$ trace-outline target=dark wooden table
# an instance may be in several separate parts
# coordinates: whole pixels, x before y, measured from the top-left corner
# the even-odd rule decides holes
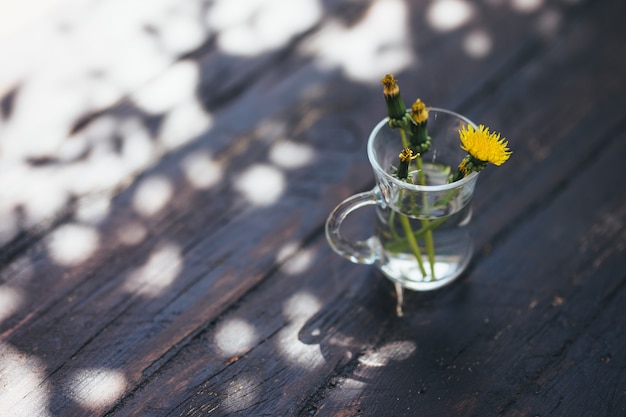
[[[622,416],[626,415],[626,24],[626,1],[339,1],[266,2],[246,8],[229,1],[151,2],[108,1],[72,3],[0,43],[0,84],[0,416],[35,416]],[[408,102],[419,96],[430,105],[452,109],[505,134],[515,154],[502,168],[489,167],[480,175],[473,203],[475,256],[464,277],[441,291],[406,294],[404,317],[396,317],[394,286],[372,267],[353,264],[331,252],[324,235],[324,222],[331,209],[344,198],[374,186],[365,150],[368,132],[385,114],[379,78],[393,71]],[[370,232],[373,213],[365,210],[352,220],[351,231],[364,237]]]

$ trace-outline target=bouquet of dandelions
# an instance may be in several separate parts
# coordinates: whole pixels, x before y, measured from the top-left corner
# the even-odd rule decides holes
[[[428,131],[429,110],[419,98],[414,102],[410,112],[405,106],[400,94],[400,90],[393,75],[389,74],[381,79],[388,116],[388,126],[400,133],[403,149],[399,150],[397,165],[392,167],[393,176],[402,181],[423,186],[429,185],[428,170],[424,167],[423,156],[431,150],[431,138]],[[459,130],[460,148],[467,153],[453,173],[451,167],[446,167],[448,184],[458,181],[475,172],[480,172],[490,163],[497,166],[501,165],[508,160],[511,154],[507,141],[481,124],[476,128],[469,124]],[[412,217],[419,218],[419,229],[415,231],[415,221],[400,213],[392,213],[392,217],[397,214],[404,238],[391,227],[392,238],[385,246],[385,250],[394,252],[394,247],[408,247],[415,257],[420,271],[423,277],[430,277],[431,282],[436,279],[435,264],[436,247],[432,232],[445,223],[447,218],[429,219],[418,214]],[[425,251],[430,271],[426,271],[425,263],[422,255]]]

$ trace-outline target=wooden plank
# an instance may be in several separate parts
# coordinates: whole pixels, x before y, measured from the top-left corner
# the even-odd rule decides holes
[[[237,360],[231,363],[226,362],[224,370],[219,372],[219,377],[209,378],[205,383],[200,383],[200,378],[195,381],[199,384],[193,386],[199,391],[185,403],[172,411],[173,415],[184,414],[194,415],[210,410],[217,412],[223,412],[223,407],[233,407],[232,398],[241,398],[245,412],[261,414],[265,411],[283,405],[285,413],[290,414],[298,410],[298,407],[290,407],[286,405],[289,401],[281,401],[280,390],[275,387],[279,378],[283,386],[284,396],[294,399],[291,395],[296,395],[296,399],[302,400],[302,396],[299,392],[301,385],[296,384],[298,394],[290,394],[294,391],[289,381],[296,379],[293,375],[297,370],[288,370],[273,362],[269,363],[263,359],[273,352],[281,339],[278,335],[280,327],[276,326],[262,332],[268,339],[263,338],[263,342],[245,355],[245,361],[240,362]],[[189,369],[187,376],[192,375],[194,369],[202,359],[214,352],[206,347],[219,337],[219,325],[217,330],[210,329],[200,340],[193,340],[187,351],[187,347],[168,364],[164,368],[164,374],[160,374],[145,387],[134,394],[125,405],[133,410],[138,410],[148,402],[148,408],[161,411],[168,410],[181,399],[177,397],[168,399],[158,398],[154,393],[155,387],[164,383],[181,384],[185,379],[178,380],[175,375],[180,366],[185,366],[185,369]],[[324,337],[327,339],[329,355],[334,355],[327,358],[332,369],[326,370],[327,373],[331,371],[330,376],[335,375],[335,383],[327,382],[329,387],[342,380],[343,372],[367,360],[370,365],[376,356],[376,349],[383,347],[387,355],[403,355],[402,350],[414,348],[410,343],[385,341],[376,336],[377,343],[364,353],[362,349],[369,344],[356,343],[347,347],[334,345],[330,340],[339,340],[348,338],[334,328]],[[380,301],[370,294],[369,308],[376,308],[379,315],[375,317],[368,317],[367,322],[375,329],[390,328],[391,299],[387,299],[388,309],[386,314],[381,311]],[[255,317],[256,314],[248,311],[255,308],[260,312],[268,303],[264,298],[260,298],[259,305],[254,306],[249,303],[243,306],[237,306],[237,311],[232,313],[235,317]],[[345,302],[343,308],[332,302],[324,307],[324,317],[333,316],[341,317],[345,309]],[[238,381],[242,386],[229,393],[224,386],[229,381]],[[362,355],[358,362],[350,361],[347,366],[342,360],[343,355]],[[437,311],[441,314],[441,309],[450,308],[457,300],[450,300]],[[336,402],[344,404],[341,399],[345,400],[346,390],[342,390]],[[360,306],[358,302],[359,297],[355,295],[355,299],[351,299],[347,304]],[[317,370],[310,376],[313,381],[319,379]],[[246,368],[250,362],[255,363],[254,372]],[[373,283],[371,276],[364,283],[367,287]],[[315,402],[305,403],[304,407],[315,407]],[[336,274],[345,274],[344,270],[350,270],[355,267],[347,268],[342,267],[342,271]],[[386,360],[391,361],[391,359],[381,354],[379,360]],[[416,323],[411,322],[404,330],[414,327]],[[327,275],[310,271],[312,276]],[[300,378],[305,377],[306,370],[300,372]],[[349,323],[352,316],[350,314],[344,321]],[[281,288],[282,280],[276,283],[277,288]],[[256,325],[255,332],[265,327]],[[444,333],[440,333],[438,337],[445,338]],[[358,289],[370,291],[362,286]],[[271,294],[277,290],[266,290]],[[205,378],[212,374],[207,371]],[[357,329],[345,329],[346,325],[343,330],[348,331]],[[341,412],[334,408],[332,412]],[[275,277],[267,282],[274,282]],[[392,331],[398,330],[392,326]],[[422,317],[421,321],[428,321]],[[172,391],[179,391],[173,387]],[[127,411],[126,407],[120,409]],[[447,319],[452,315],[446,315]],[[394,385],[390,381],[388,385]],[[266,391],[263,389],[269,385]],[[327,385],[323,382],[322,387]],[[255,303],[257,301],[255,292]],[[273,341],[274,345],[269,346]],[[321,350],[325,349],[320,345]],[[235,378],[239,375],[240,379]]]
[[[391,295],[381,303],[378,293],[368,290],[372,285],[389,290],[379,279],[334,257],[329,271],[323,262],[332,256],[320,236],[320,227],[328,211],[341,198],[372,183],[363,154],[363,143],[353,139],[366,133],[378,111],[368,104],[369,94],[379,90],[350,84],[336,74],[322,74],[307,66],[287,79],[284,72],[264,77],[218,116],[214,130],[202,142],[169,156],[145,177],[155,174],[167,176],[177,193],[172,205],[152,219],[141,219],[133,211],[133,197],[140,183],[118,196],[112,219],[101,228],[104,243],[100,254],[82,269],[61,269],[46,257],[45,248],[36,248],[32,255],[37,280],[30,283],[31,294],[24,309],[8,327],[5,339],[23,352],[37,354],[46,364],[52,382],[59,385],[51,401],[54,411],[78,415],[88,412],[72,402],[64,382],[72,377],[74,370],[96,365],[124,371],[130,397],[113,410],[122,414],[147,407],[155,414],[185,412],[200,414],[218,397],[222,406],[229,396],[223,385],[233,381],[251,387],[249,395],[234,387],[233,398],[251,399],[255,410],[271,410],[272,405],[293,411],[319,402],[306,400],[313,389],[331,384],[326,375],[352,375],[365,357],[371,361],[377,347],[385,347],[391,359],[413,347],[402,340],[385,340],[398,325],[391,321]],[[288,131],[298,131],[308,110],[332,103],[338,108],[351,106],[349,119],[320,112],[306,136],[325,157],[304,169],[291,171],[285,200],[266,209],[249,209],[231,184],[198,193],[187,184],[180,171],[180,163],[189,153],[208,150],[229,165],[228,177],[250,161],[265,161],[267,144],[281,140],[257,127],[260,120],[285,117],[292,121]],[[283,316],[284,301],[276,296],[296,294],[301,284],[286,273],[279,278],[272,273],[281,262],[276,262],[277,251],[290,241],[298,246],[312,235],[317,237],[312,245],[321,271],[306,274],[309,289],[321,285],[317,301],[332,297],[332,305],[324,304],[323,319],[333,322],[319,342],[315,334],[302,336],[329,361],[308,376],[307,369],[296,369],[267,359],[286,338],[292,342],[301,329],[289,327],[303,318]],[[183,257],[172,259],[185,265],[172,286],[154,298],[139,287],[124,288],[138,265],[148,265],[150,257],[162,247],[167,241],[173,241]],[[255,317],[255,351],[242,361],[221,354],[214,356],[204,372],[194,374],[216,347],[207,346],[227,324],[240,317]],[[109,229],[118,221],[125,226],[129,219],[139,219],[150,232],[144,245],[130,250],[117,247],[116,237]],[[362,318],[362,314],[372,314],[366,322],[388,333],[363,340],[362,322],[355,328],[350,321]],[[302,96],[318,82],[327,83],[325,99],[302,101]],[[158,387],[170,386],[176,394],[168,401],[158,397]],[[262,381],[275,383],[267,394],[253,394]],[[343,132],[340,145],[322,135],[328,131]],[[249,375],[247,365],[251,359],[257,360],[259,375]],[[515,52],[499,49],[492,59],[515,56]],[[341,323],[334,324],[330,313],[346,313]],[[260,95],[265,103],[277,103],[257,113]],[[479,65],[463,74],[469,78],[484,68]],[[190,387],[200,387],[202,393],[189,397]],[[337,276],[347,276],[348,282],[328,281]],[[297,110],[284,110],[289,103],[299,103]],[[287,282],[286,292],[279,292],[281,282]],[[234,135],[242,140],[239,145],[231,143]],[[461,88],[466,84],[464,78],[454,83]],[[225,207],[232,209],[226,216],[219,212]],[[206,212],[188,207],[211,207]],[[452,303],[436,303],[442,310]],[[303,316],[315,323],[322,319]],[[255,117],[241,119],[242,113]],[[293,255],[296,260],[306,250]],[[292,69],[286,63],[280,70]],[[26,315],[32,307],[36,314]],[[320,175],[310,175],[314,168]],[[445,49],[451,56],[454,48]],[[452,97],[452,91],[441,95]],[[255,262],[242,263],[241,258]]]
[[[606,178],[623,178],[626,170],[620,161],[626,151],[623,132],[613,140],[576,181],[568,185],[547,208],[514,230],[509,237],[483,259],[466,280],[436,296],[410,295],[406,319],[392,321],[379,342],[361,356],[357,367],[324,392],[322,398],[309,406],[321,416],[341,414],[348,409],[348,415],[376,415],[384,411],[397,416],[421,414],[432,415],[463,413],[467,415],[524,415],[528,413],[559,415],[580,415],[581,410],[593,410],[601,415],[618,415],[626,411],[623,391],[587,382],[601,379],[618,382],[623,378],[624,358],[617,353],[623,351],[623,301],[626,291],[626,266],[624,262],[626,209],[620,182]],[[409,358],[388,361],[384,367],[372,365],[372,359],[384,354],[401,356],[411,350]],[[576,402],[567,403],[565,390],[569,385],[578,387]],[[575,383],[565,378],[576,373]],[[588,342],[597,341],[592,351]],[[611,366],[602,365],[610,357]],[[594,354],[602,346],[603,354]],[[604,187],[593,187],[601,181]]]
[[[238,412],[261,415],[274,408],[284,415],[296,415],[301,402],[311,388],[310,384],[326,378],[331,370],[351,360],[350,346],[341,346],[342,342],[349,342],[335,326],[345,319],[361,317],[364,311],[351,301],[357,296],[349,287],[341,293],[333,293],[339,288],[345,288],[347,283],[357,284],[365,280],[371,284],[373,276],[363,273],[363,268],[348,270],[343,263],[336,259],[332,262],[333,269],[340,273],[333,279],[319,280],[320,273],[327,273],[327,260],[331,255],[321,236],[260,285],[240,303],[227,311],[195,338],[160,369],[157,374],[129,396],[118,411],[120,415],[127,413],[149,413],[167,415],[193,415],[213,409],[220,415]],[[336,341],[343,354],[335,352],[335,347],[323,350],[317,342],[333,334],[342,338]],[[341,316],[315,317],[321,307],[334,306],[333,313],[341,312]],[[167,398],[157,394],[164,389],[172,393]]]
[[[623,349],[623,341],[614,342],[624,321],[612,327],[601,325],[596,329],[597,315],[603,315],[604,301],[623,296],[625,269],[623,258],[624,239],[623,230],[624,206],[617,178],[624,178],[624,169],[620,161],[624,154],[623,118],[617,110],[621,102],[616,91],[609,92],[620,72],[615,64],[623,65],[623,59],[610,53],[610,41],[606,50],[602,48],[599,68],[611,68],[597,90],[587,92],[605,102],[600,109],[583,118],[569,117],[555,126],[565,126],[567,120],[576,120],[568,126],[572,133],[546,137],[544,145],[550,152],[534,161],[519,161],[513,176],[527,176],[519,183],[530,190],[534,184],[540,189],[535,198],[540,199],[551,190],[554,196],[546,213],[546,203],[539,205],[516,226],[508,228],[498,241],[497,255],[487,253],[459,289],[441,293],[433,304],[431,296],[411,295],[413,317],[387,332],[396,341],[415,341],[418,351],[413,359],[379,369],[365,363],[341,379],[342,388],[329,387],[311,409],[322,415],[347,415],[375,415],[383,410],[394,415],[436,415],[460,413],[474,415],[524,415],[528,413],[559,415],[576,415],[574,406],[554,400],[551,408],[540,407],[543,402],[527,397],[541,390],[541,381],[549,381],[552,385],[567,386],[566,380],[555,377],[563,363],[561,355],[570,354],[569,345],[581,345],[577,338],[588,340],[585,330],[601,338],[607,328],[606,340],[614,352]],[[607,228],[597,225],[590,228],[604,230],[602,247],[581,257],[579,236],[589,234],[589,223],[581,220],[591,215],[601,224],[610,221],[617,228],[609,238]],[[530,207],[520,197],[528,198],[530,191],[521,192],[515,188],[504,197],[497,196],[500,205],[490,210],[510,222],[519,207]],[[598,388],[585,385],[600,414],[624,412],[624,396],[615,391],[607,398]],[[479,239],[493,239],[492,218],[485,217],[478,232]],[[622,378],[623,359],[607,373],[605,368],[598,372],[616,382]],[[546,175],[528,178],[529,166],[558,176],[571,170],[572,176],[560,180]],[[577,367],[595,379],[595,357]],[[577,316],[583,331],[564,325],[564,317]],[[493,173],[490,187],[484,188],[491,194],[505,183]],[[608,259],[612,267],[601,274],[591,265]],[[572,69],[567,75],[582,81],[589,78]],[[372,349],[384,352],[389,346],[384,339]],[[557,92],[562,83],[547,75],[542,79],[553,80],[552,86]],[[525,348],[527,332],[531,334],[533,348]],[[523,124],[535,114],[524,115],[517,120]],[[540,101],[545,108],[558,101]],[[516,95],[505,95],[502,100],[516,100]],[[521,365],[516,359],[521,354],[527,359]],[[578,407],[585,404],[579,390]],[[425,335],[416,340],[415,328]],[[538,82],[524,82],[524,90]],[[461,323],[449,323],[454,317],[463,319]],[[567,59],[561,65],[574,69]],[[533,375],[526,367],[532,367],[539,374]],[[518,401],[538,407],[516,405]],[[604,185],[591,191],[594,183]],[[537,126],[554,126],[538,121]],[[470,334],[464,328],[480,331]]]

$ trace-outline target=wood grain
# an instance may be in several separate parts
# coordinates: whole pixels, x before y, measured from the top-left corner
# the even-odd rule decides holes
[[[308,51],[333,23],[356,26],[376,3],[324,2],[320,22],[276,50],[250,58],[226,54],[213,36],[178,61],[191,61],[200,71],[195,93],[213,121],[210,127],[186,144],[156,154],[150,164],[111,192],[111,210],[96,226],[98,251],[77,266],[58,263],[50,242],[65,226],[79,224],[80,210],[90,204],[93,195],[76,196],[53,216],[35,226],[25,227],[1,248],[0,280],[5,290],[23,293],[19,306],[0,321],[0,381],[16,410],[31,410],[31,415],[184,416],[224,415],[337,416],[493,415],[616,416],[626,413],[624,310],[626,275],[626,203],[623,184],[625,147],[626,63],[623,53],[623,2],[547,2],[536,12],[520,13],[512,3],[472,3],[472,19],[458,30],[435,30],[427,19],[432,9],[426,2],[405,2],[411,46],[418,60],[398,75],[406,101],[416,94],[436,107],[449,107],[505,133],[515,153],[502,168],[489,167],[478,179],[472,228],[477,254],[460,282],[434,293],[407,293],[405,318],[395,317],[393,286],[371,267],[351,264],[333,253],[326,243],[322,226],[330,210],[345,197],[374,186],[364,147],[369,130],[385,113],[379,85],[349,78],[345,68],[325,67]],[[159,132],[166,114],[149,114],[129,96],[80,120],[73,134],[88,132],[108,117],[123,121],[138,118],[150,131]],[[186,172],[190,160],[199,156],[213,164],[220,179],[206,188],[194,183]],[[149,215],[137,200],[150,187],[168,194],[167,202]],[[485,57],[468,59],[465,41],[486,34],[491,43]],[[268,188],[255,204],[241,178]],[[354,218],[354,229],[371,230],[371,211]],[[15,368],[27,375],[12,387],[8,376]],[[135,230],[138,236],[134,243],[122,237]],[[287,159],[278,152],[288,145]]]

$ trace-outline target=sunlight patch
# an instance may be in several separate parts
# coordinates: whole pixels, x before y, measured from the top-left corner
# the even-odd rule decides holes
[[[94,225],[103,221],[109,214],[111,207],[111,199],[107,196],[99,196],[89,200],[82,204],[80,204],[76,212],[76,219],[81,222]]]
[[[170,286],[179,275],[183,267],[182,262],[183,262],[181,250],[178,245],[172,244],[165,244],[155,250],[145,264],[129,276],[125,286],[127,290],[132,292],[136,291],[140,294],[146,295],[152,297],[158,296]]]
[[[151,114],[161,114],[166,112],[173,108],[180,103],[187,101],[194,94],[199,78],[199,71],[196,64],[186,59],[175,64],[157,78],[151,81],[132,96],[133,101],[145,111]]]
[[[540,33],[545,36],[554,36],[562,24],[562,16],[560,12],[555,10],[544,10],[538,18],[537,25]]]
[[[236,180],[235,187],[251,204],[259,206],[267,206],[277,202],[282,195],[286,187],[286,180],[284,174],[274,166],[257,164],[249,168],[240,175]]]
[[[308,292],[304,291],[295,294],[285,301],[283,311],[284,316],[291,320],[298,321],[305,321],[319,311],[321,304],[318,298]]]
[[[195,152],[184,158],[182,162],[182,169],[188,182],[196,189],[207,189],[213,187],[221,181],[223,174],[223,170],[221,164],[213,159],[207,152]]]
[[[523,13],[531,13],[539,9],[543,6],[543,0],[511,0],[512,6],[516,11]]]
[[[127,386],[126,378],[122,372],[114,370],[102,368],[90,368],[75,372],[70,381],[70,394],[73,400],[83,407],[92,410],[96,410],[103,407],[109,406],[119,399],[123,394]]]
[[[459,28],[469,21],[473,14],[472,8],[468,2],[464,0],[437,0],[431,4],[427,12],[427,19],[433,28],[442,31],[450,31]]]
[[[381,367],[386,365],[391,361],[407,360],[416,350],[416,346],[414,342],[408,341],[395,341],[387,344],[377,349],[368,352],[359,358],[359,362],[365,365],[373,367]]]
[[[220,49],[229,54],[248,56],[254,56],[283,46],[295,36],[313,27],[321,18],[322,10],[318,0],[219,0],[208,10],[206,19],[209,27],[218,32],[217,42]]]
[[[491,38],[488,33],[483,30],[476,30],[471,32],[465,37],[463,45],[464,49],[469,56],[477,59],[482,58],[486,56],[491,52],[492,48],[492,42]]]
[[[224,356],[230,356],[244,353],[251,349],[259,341],[254,327],[246,321],[241,319],[232,319],[221,323],[216,332],[215,339],[215,343]]]
[[[7,204],[7,209],[0,207],[0,218],[4,220],[0,224],[0,245],[3,245],[12,239],[18,234],[19,230],[19,226],[17,222],[17,217],[12,209],[12,205]]]
[[[44,219],[53,216],[65,207],[68,197],[68,190],[65,188],[69,185],[68,181],[64,181],[57,175],[59,171],[51,169],[41,169],[36,171],[32,170],[23,179],[19,184],[19,190],[16,191],[15,200],[20,202],[24,205],[26,217],[27,227],[32,226]]]
[[[306,344],[299,339],[299,333],[304,323],[320,310],[321,304],[315,296],[305,291],[295,294],[285,301],[283,308],[283,315],[291,321],[291,324],[285,327],[278,335],[277,344],[281,354],[290,364],[307,369],[312,369],[323,363],[324,359],[318,344]]]
[[[191,142],[203,133],[209,130],[212,124],[212,119],[208,113],[206,113],[201,104],[196,99],[192,99],[184,103],[181,103],[167,113],[164,119],[158,135],[159,144],[163,144],[166,150],[170,150],[181,146]]]
[[[311,265],[313,261],[314,257],[314,252],[311,248],[306,250],[301,250],[296,253],[281,266],[281,271],[287,274],[292,275],[300,274],[306,271]]]
[[[4,286],[0,287],[0,322],[4,321],[17,311],[23,303],[24,299],[23,293],[16,289],[9,287],[5,284]]]
[[[168,51],[172,56],[177,56],[185,52],[199,48],[207,37],[204,26],[201,21],[197,16],[201,14],[204,3],[200,1],[175,1],[171,4],[164,3],[169,7],[162,9],[163,13],[158,23],[160,28],[159,33],[159,40],[164,49]]]
[[[65,266],[75,266],[87,260],[97,250],[99,243],[99,234],[94,228],[76,224],[68,224],[60,227],[52,233],[48,241],[48,247],[51,258],[60,265]]]
[[[28,416],[47,417],[52,415],[48,410],[49,395],[50,389],[45,379],[45,368],[42,362],[37,358],[23,353],[6,344],[1,344],[0,349],[0,388],[0,410],[6,412],[10,409],[10,416]]]
[[[133,198],[133,206],[137,212],[146,217],[149,217],[154,215],[166,207],[172,197],[173,191],[172,185],[167,178],[160,176],[155,176],[144,179],[138,187]]]
[[[346,26],[338,22],[331,22],[319,31],[319,35],[306,47],[307,52],[320,57],[322,65],[332,67],[336,66],[342,68],[350,78],[360,81],[379,81],[381,74],[398,72],[407,67],[414,61],[413,53],[409,43],[408,12],[405,2],[400,0],[378,0],[373,3],[361,21],[354,25]]]
[[[155,154],[155,145],[150,133],[147,130],[142,121],[138,118],[131,118],[121,122],[119,126],[119,132],[123,139],[121,154],[121,158],[124,164],[125,172],[130,172],[136,170],[143,170],[150,162]]]
[[[279,250],[277,255],[276,260],[278,263],[282,263],[295,254],[299,249],[299,245],[295,242],[291,242],[286,244]]]
[[[224,399],[221,404],[228,413],[235,413],[245,410],[255,404],[259,398],[262,390],[262,385],[256,376],[247,373],[238,376],[228,383],[225,390]]]
[[[123,225],[118,231],[117,235],[120,242],[125,245],[131,246],[136,245],[142,242],[146,237],[148,233],[146,228],[142,224],[138,222],[134,222],[127,224]]]
[[[319,343],[309,344],[302,342],[299,338],[299,333],[302,328],[303,322],[295,322],[280,331],[276,343],[281,356],[291,365],[311,370],[324,363],[324,358],[321,352]]]
[[[291,169],[304,167],[314,159],[315,153],[314,149],[310,145],[286,141],[285,141],[274,144],[270,150],[269,157],[273,163],[283,168]]]

